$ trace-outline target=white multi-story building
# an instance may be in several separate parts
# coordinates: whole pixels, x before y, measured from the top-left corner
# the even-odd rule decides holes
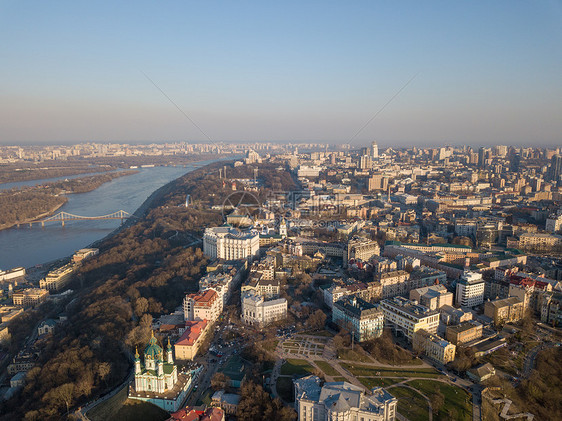
[[[326,382],[322,387],[320,378],[311,375],[294,381],[295,397],[295,407],[297,411],[299,421],[357,421],[361,420],[368,421],[394,421],[396,417],[397,399],[383,388],[373,388],[369,393],[365,393],[364,389],[347,382]]]
[[[380,308],[383,312],[385,326],[391,327],[394,331],[401,332],[411,341],[415,332],[422,329],[426,330],[427,332],[436,334],[439,323],[439,313],[424,306],[419,305],[414,302],[402,297],[394,297],[394,298],[383,300],[380,304]]]
[[[206,320],[210,322],[213,322],[217,320],[222,310],[222,302],[216,291],[210,289],[194,294],[190,294],[186,295],[183,302],[184,318],[187,321],[199,321]]]
[[[251,291],[242,295],[241,304],[241,318],[244,323],[261,327],[278,320],[281,320],[287,317],[287,300],[284,298],[280,298],[268,301],[265,300],[264,297]]]
[[[457,305],[464,307],[474,307],[480,305],[484,302],[484,297],[485,283],[480,273],[468,271],[465,271],[461,277],[457,282],[456,289],[456,296],[455,298]]]
[[[562,215],[553,215],[546,219],[545,230],[550,233],[555,233],[559,232],[562,228]]]
[[[203,241],[204,250],[204,254],[212,258],[221,258],[227,260],[233,260],[251,258],[257,255],[259,248],[259,233],[253,231],[247,232],[236,230],[230,227],[220,227],[206,228]]]

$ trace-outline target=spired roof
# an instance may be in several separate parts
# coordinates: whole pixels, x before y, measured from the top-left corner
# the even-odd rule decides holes
[[[146,347],[144,352],[145,356],[145,358],[150,358],[154,359],[162,355],[162,348],[157,344],[157,340],[154,336],[154,332],[152,332],[152,336],[147,347]]]

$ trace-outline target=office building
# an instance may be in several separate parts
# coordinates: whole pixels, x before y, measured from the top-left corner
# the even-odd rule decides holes
[[[475,272],[465,271],[457,282],[456,289],[456,304],[463,307],[474,307],[482,304],[484,300],[485,283],[480,273]]]
[[[439,323],[439,313],[424,306],[419,305],[414,302],[402,297],[394,297],[394,298],[383,300],[380,304],[380,308],[383,312],[385,326],[392,328],[396,333],[401,333],[411,341],[415,332],[422,329],[426,330],[427,332],[436,334]]]

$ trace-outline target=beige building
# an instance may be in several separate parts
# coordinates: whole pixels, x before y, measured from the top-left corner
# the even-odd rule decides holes
[[[46,289],[34,288],[29,288],[21,291],[15,292],[12,297],[14,306],[15,305],[26,307],[34,306],[45,301],[50,293]]]
[[[174,346],[175,354],[175,358],[179,360],[193,360],[202,344],[210,328],[211,324],[206,321],[187,321],[185,327],[185,331]]]
[[[520,236],[519,241],[519,247],[522,249],[529,249],[537,251],[548,251],[560,247],[562,244],[562,236],[554,234],[538,233],[525,233]]]
[[[75,263],[68,263],[68,264],[49,272],[45,278],[40,281],[40,288],[46,289],[50,291],[58,291],[65,287],[69,283],[71,279],[72,274],[76,268]]]
[[[201,291],[194,294],[188,294],[184,299],[183,303],[184,319],[187,321],[199,321],[206,320],[212,322],[217,321],[222,309],[222,303],[216,291],[209,289],[210,290]]]
[[[348,256],[347,255],[348,260],[353,259],[364,261],[368,261],[371,257],[380,255],[380,248],[377,242],[366,238],[359,237],[355,237],[349,241],[347,246]]]
[[[439,309],[441,317],[441,321],[447,325],[454,325],[471,320],[472,320],[473,316],[470,311],[465,311],[459,308],[454,307],[449,305],[445,305]]]
[[[524,304],[518,297],[509,297],[507,298],[486,302],[484,306],[484,315],[493,319],[495,325],[503,323],[518,321],[524,316]]]
[[[384,299],[406,294],[409,290],[408,279],[410,278],[410,274],[408,272],[401,270],[379,273],[375,278],[376,281],[379,281],[382,287],[382,298]]]
[[[445,336],[448,341],[456,345],[463,343],[465,343],[481,338],[483,333],[483,325],[475,321],[466,321],[457,325],[447,326]]]
[[[432,310],[440,309],[444,305],[453,305],[453,293],[447,291],[444,285],[437,285],[414,289],[410,291],[410,300],[414,300]]]
[[[423,352],[427,357],[442,364],[446,364],[453,361],[455,357],[456,346],[444,339],[434,334],[429,333],[422,329],[417,331],[416,331],[413,337],[413,346],[414,350]]]

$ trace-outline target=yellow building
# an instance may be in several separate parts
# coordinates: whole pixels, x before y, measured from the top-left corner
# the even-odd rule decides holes
[[[413,345],[414,350],[423,352],[427,357],[442,364],[446,364],[453,361],[455,357],[456,346],[436,335],[429,333],[423,329],[418,331],[414,334]]]
[[[447,326],[446,331],[446,339],[450,342],[456,345],[469,342],[482,337],[483,331],[483,325],[475,321],[467,321],[457,325],[451,326]]]
[[[507,298],[486,302],[484,308],[484,315],[494,320],[494,326],[503,323],[518,321],[524,316],[524,303],[517,297],[509,297]]]
[[[174,346],[175,352],[175,358],[178,360],[193,360],[199,350],[210,327],[210,324],[206,321],[186,321],[186,330]]]
[[[47,290],[38,288],[29,288],[24,290],[16,292],[12,295],[13,304],[25,307],[29,307],[41,303],[46,300],[49,294]]]

